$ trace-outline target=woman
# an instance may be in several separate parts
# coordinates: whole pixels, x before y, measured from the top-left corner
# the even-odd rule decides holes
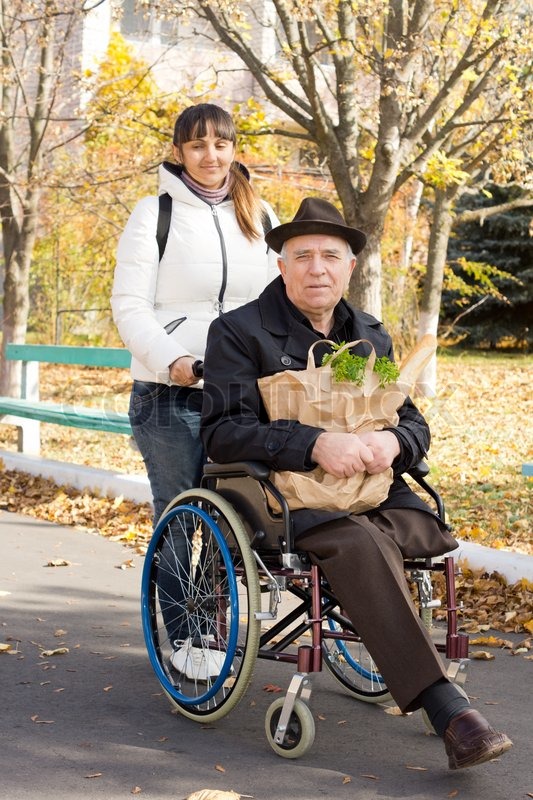
[[[214,104],[201,104],[184,109],[174,124],[173,153],[177,163],[164,162],[159,169],[159,194],[169,193],[173,202],[167,243],[160,262],[156,234],[159,206],[158,197],[144,197],[135,207],[120,238],[111,303],[115,322],[126,347],[132,352],[132,386],[129,414],[134,437],[145,463],[153,497],[155,525],[168,503],[179,493],[199,484],[205,458],[198,434],[203,391],[193,365],[203,359],[209,323],[220,314],[257,297],[269,281],[277,275],[276,254],[267,252],[263,231],[279,223],[271,208],[257,197],[250,183],[247,170],[235,160],[236,130],[230,115]]]
[[[202,104],[186,108],[176,120],[172,152],[178,163],[163,162],[159,170],[159,194],[167,192],[172,198],[172,214],[167,244],[160,264],[156,235],[159,203],[157,197],[145,197],[137,204],[120,239],[111,303],[115,322],[126,347],[131,351],[133,383],[129,413],[135,440],[144,459],[153,495],[155,523],[174,495],[199,484],[204,457],[198,434],[202,392],[192,365],[203,357],[209,323],[221,313],[255,298],[277,272],[275,254],[268,255],[263,238],[262,213],[266,210],[273,225],[279,224],[272,210],[258,199],[249,183],[247,171],[235,161],[236,131],[230,115],[216,105]]]

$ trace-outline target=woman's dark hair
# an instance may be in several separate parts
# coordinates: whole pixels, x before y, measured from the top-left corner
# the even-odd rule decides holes
[[[206,136],[211,129],[216,136],[229,141],[235,146],[237,141],[236,129],[231,115],[225,110],[214,104],[204,103],[185,108],[177,118],[174,128],[173,144],[179,149],[184,144],[194,139]],[[263,236],[261,221],[263,207],[251,184],[248,179],[234,162],[230,169],[232,179],[229,194],[234,204],[237,221],[242,232],[248,239],[257,239]]]
[[[185,143],[197,138],[201,138],[207,135],[209,129],[212,128],[217,137],[230,141],[235,145],[237,140],[236,129],[230,114],[223,109],[213,104],[204,103],[185,108],[178,117],[175,124],[173,142],[178,148]]]

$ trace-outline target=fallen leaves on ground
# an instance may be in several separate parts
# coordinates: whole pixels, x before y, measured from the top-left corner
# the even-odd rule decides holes
[[[58,648],[45,650],[40,651],[40,657],[45,658],[60,655],[64,655],[69,653],[69,648],[65,647]]]
[[[524,578],[510,585],[505,577],[496,572],[488,573],[481,569],[472,569],[464,566],[456,578],[456,589],[459,627],[470,635],[484,632],[491,628],[504,633],[533,633],[533,583]],[[445,588],[443,573],[437,573],[434,579],[435,596],[443,601]],[[435,612],[435,619],[444,621],[446,612],[443,607]]]
[[[470,645],[482,645],[490,647],[505,648],[512,649],[514,645],[510,640],[506,640],[498,637],[493,636],[472,638],[470,638]]]
[[[454,357],[441,356],[438,361],[439,387],[437,397],[431,400],[421,399],[418,404],[428,420],[432,431],[432,442],[429,458],[432,480],[445,499],[449,519],[458,537],[499,549],[504,548],[533,554],[531,487],[533,482],[521,474],[522,464],[532,460],[533,422],[533,405],[531,397],[533,362],[530,356],[514,356],[464,353]]]
[[[530,356],[463,355],[438,357],[439,389],[436,399],[417,401],[433,429],[430,456],[431,480],[446,501],[448,517],[457,536],[486,545],[533,554],[533,537],[531,533],[531,480],[521,475],[521,465],[532,458],[525,445],[533,420],[530,386],[533,364]],[[139,554],[144,554],[151,534],[151,507],[121,497],[107,498],[59,485],[50,480],[2,468],[0,461],[0,508],[64,525],[88,529],[133,548]],[[503,632],[533,632],[533,587],[526,580],[509,586],[502,576],[466,569],[457,579],[458,600],[464,604],[459,621],[469,633],[477,633],[490,626]],[[126,436],[41,424],[42,457],[77,463],[124,473],[145,474],[142,459]],[[131,384],[126,371],[41,364],[41,399],[50,401],[103,406],[126,412]],[[16,450],[16,428],[0,424],[0,448]]]
[[[59,486],[51,480],[19,471],[2,469],[2,463],[0,458],[0,507],[4,510],[34,517],[58,524],[86,529],[133,547],[139,553],[144,553],[152,531],[151,517],[152,513],[149,504],[138,504],[124,498],[118,507],[112,498],[102,497],[65,486]],[[59,559],[47,562],[48,567],[69,566],[69,562]]]
[[[195,792],[188,796],[186,800],[239,800],[241,795],[231,791],[204,789]]]
[[[133,559],[127,559],[127,560],[118,565],[117,566],[116,568],[123,570],[131,568],[135,568],[135,564]]]
[[[385,713],[394,716],[406,716],[410,714],[410,712],[403,712],[399,707],[395,705],[396,706],[388,706],[384,708]]]
[[[279,686],[274,684],[267,684],[263,686],[263,690],[266,692],[273,693],[279,693],[283,691],[282,687]]]

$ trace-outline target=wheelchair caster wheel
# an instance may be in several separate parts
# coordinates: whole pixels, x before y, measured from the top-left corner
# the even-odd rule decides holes
[[[282,697],[273,702],[267,712],[265,723],[265,729],[268,742],[274,751],[283,758],[297,758],[305,754],[313,744],[315,736],[315,724],[313,716],[308,706],[301,699],[296,699],[282,744],[277,743],[274,738],[284,702],[284,698]]]

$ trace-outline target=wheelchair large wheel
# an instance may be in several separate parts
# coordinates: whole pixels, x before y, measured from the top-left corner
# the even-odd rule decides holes
[[[333,612],[327,616],[324,623],[330,631],[338,634],[341,638],[322,638],[323,662],[334,677],[352,694],[359,700],[368,703],[382,703],[390,700],[391,696],[371,656],[362,642],[353,642],[342,638],[343,624],[339,621],[343,618]]]
[[[142,618],[145,641],[151,664],[161,685],[171,702],[183,715],[200,722],[222,718],[239,702],[251,680],[259,646],[260,622],[256,617],[261,603],[257,568],[244,527],[231,505],[213,491],[196,489],[180,494],[169,504],[155,530],[147,552],[142,579]]]

